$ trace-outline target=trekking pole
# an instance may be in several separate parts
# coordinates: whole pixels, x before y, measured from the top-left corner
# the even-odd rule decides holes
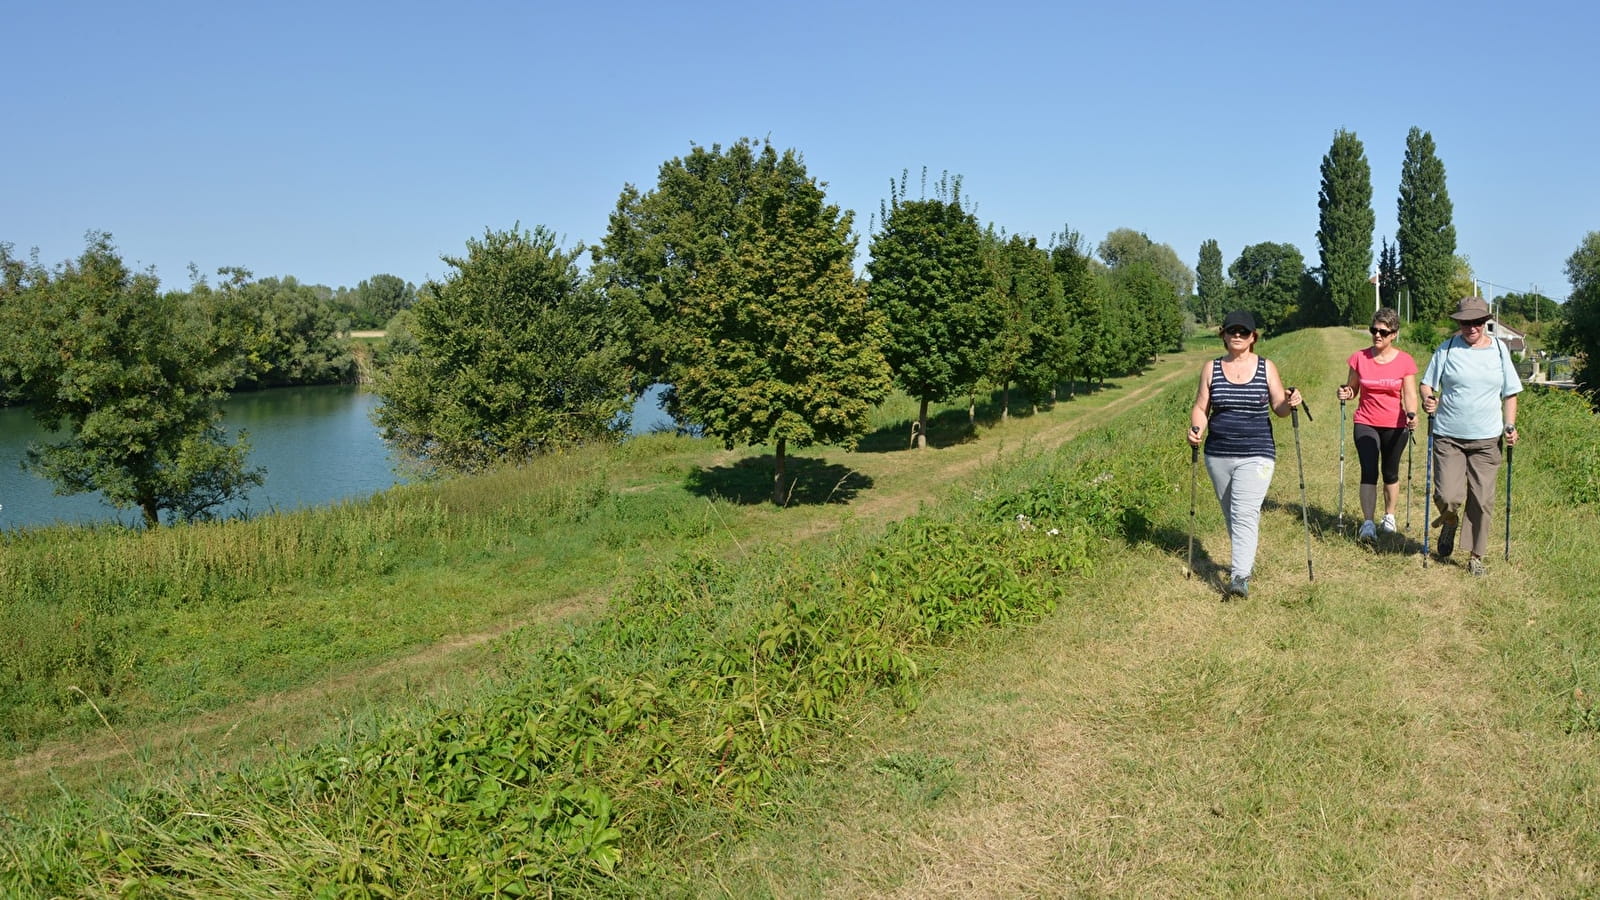
[[[1302,503],[1302,518],[1305,529],[1308,579],[1314,581],[1306,490],[1299,432],[1298,416],[1299,408],[1291,407],[1291,413],[1295,442],[1297,466]],[[1302,400],[1301,406],[1305,410],[1308,421],[1314,421],[1309,405]],[[1291,387],[1289,392],[1293,393],[1296,389]]]
[[[1413,474],[1414,424],[1415,413],[1408,413],[1408,426],[1407,475],[1406,518],[1405,530],[1409,535],[1411,524],[1411,515]]]
[[[1432,469],[1434,436],[1432,418],[1432,414],[1424,414],[1428,416],[1426,422],[1427,432],[1427,440],[1425,464],[1425,504],[1423,524],[1424,534],[1423,542],[1422,565],[1425,570],[1428,566],[1430,521],[1431,517],[1430,507],[1431,503],[1431,477]]]
[[[1416,431],[1406,431],[1405,442],[1405,533],[1411,534],[1411,451],[1416,445]]]
[[[1343,502],[1346,452],[1343,440],[1346,406],[1346,401],[1341,397],[1340,402],[1339,452],[1339,481],[1336,526],[1338,532],[1343,535]]]
[[[1505,560],[1509,561],[1511,526],[1512,494],[1512,481],[1514,453],[1514,445],[1508,444],[1506,448],[1506,506],[1505,517],[1506,521],[1505,530]],[[1505,433],[1508,437],[1515,432],[1514,426],[1508,426]]]
[[[1191,500],[1189,512],[1188,559],[1188,567],[1186,571],[1186,580],[1191,578],[1193,574],[1193,550],[1196,516],[1197,466],[1200,446],[1191,444]],[[1198,434],[1199,428],[1191,425],[1191,432]]]

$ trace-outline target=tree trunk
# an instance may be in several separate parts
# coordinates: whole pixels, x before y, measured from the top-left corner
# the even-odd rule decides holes
[[[785,506],[785,460],[786,438],[780,438],[777,443],[775,453],[775,473],[772,500],[775,505]]]
[[[1009,417],[1009,397],[1010,383],[1008,379],[1004,384],[1002,392],[1002,405],[1000,418],[1002,422],[1007,421]]]
[[[926,426],[929,404],[928,398],[925,394],[920,401],[918,418],[913,427],[912,440],[912,448],[917,449],[924,449],[926,445]]]
[[[144,523],[147,529],[152,529],[160,526],[159,509],[154,498],[141,498],[138,503],[144,518]]]

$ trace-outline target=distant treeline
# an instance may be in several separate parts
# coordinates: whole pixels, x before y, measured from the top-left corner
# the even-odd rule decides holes
[[[258,278],[242,267],[219,268],[217,285],[194,272],[187,290],[160,292],[161,298],[206,335],[203,342],[210,348],[232,352],[231,359],[207,359],[205,363],[226,368],[225,390],[242,391],[273,387],[353,382],[357,366],[345,334],[354,329],[385,329],[393,318],[416,303],[417,287],[391,274],[378,274],[352,288],[302,283],[292,276]],[[82,294],[93,273],[123,264],[108,235],[89,234],[86,256],[47,269],[37,258],[17,258],[12,244],[0,243],[0,303],[13,314],[46,327],[29,331],[29,338],[56,344],[66,339],[67,321],[57,330],[47,326],[57,319],[53,296],[64,290]],[[98,321],[108,340],[136,338],[125,319],[106,315],[103,308],[98,315],[73,317],[73,330]],[[0,365],[0,406],[22,402],[23,394],[15,373],[8,382],[4,365]],[[130,272],[120,285],[98,282],[95,288],[115,291],[132,289],[135,279],[149,280],[152,291],[158,287],[152,274]]]

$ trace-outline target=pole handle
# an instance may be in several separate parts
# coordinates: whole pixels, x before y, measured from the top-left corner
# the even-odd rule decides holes
[[[1302,395],[1302,402],[1298,409],[1303,409],[1306,414],[1308,422],[1314,422],[1314,417],[1308,402]],[[1291,386],[1287,389],[1291,393],[1295,392],[1298,388]]]

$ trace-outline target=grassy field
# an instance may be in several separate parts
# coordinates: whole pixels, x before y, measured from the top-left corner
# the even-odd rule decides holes
[[[1215,585],[1227,552],[1219,514],[1201,472],[1197,580],[1183,578],[1190,467],[1180,436],[1203,348],[1049,411],[967,429],[965,408],[942,411],[929,453],[902,452],[910,404],[889,408],[858,454],[804,450],[795,505],[767,508],[759,461],[665,436],[632,443],[615,454],[398,493],[364,510],[142,538],[70,531],[0,545],[0,565],[40,586],[35,601],[6,604],[6,633],[55,635],[39,645],[66,644],[91,621],[118,639],[95,705],[31,656],[6,671],[12,777],[4,785],[15,888],[113,892],[137,885],[157,896],[255,895],[341,885],[348,894],[458,895],[484,891],[456,879],[465,858],[504,850],[417,836],[428,768],[406,768],[398,807],[375,794],[312,792],[285,772],[343,771],[328,759],[389,760],[385,732],[427,749],[444,721],[460,735],[500,734],[481,724],[511,708],[562,709],[563,682],[655,737],[645,743],[609,728],[586,732],[598,755],[542,770],[566,787],[552,795],[595,829],[549,854],[567,862],[513,882],[563,894],[752,896],[992,896],[1234,894],[1576,895],[1600,891],[1596,746],[1600,660],[1593,572],[1596,429],[1590,415],[1535,397],[1522,416],[1512,557],[1473,580],[1453,561],[1422,568],[1414,539],[1365,548],[1336,531],[1338,405],[1331,398],[1357,330],[1294,333],[1263,348],[1310,398],[1317,420],[1300,424],[1316,579],[1308,582],[1292,427],[1278,424],[1280,455],[1251,599],[1222,604]],[[211,597],[183,593],[195,579],[162,577],[179,565],[228,570]],[[716,674],[695,694],[699,660],[745,659],[753,675]],[[170,823],[223,814],[233,825],[223,841]],[[51,602],[45,572],[75,571],[82,584]],[[60,837],[88,820],[107,836],[99,850]],[[1354,452],[1347,469],[1345,523],[1356,515]],[[1412,536],[1421,526],[1421,466],[1413,483]],[[263,545],[302,556],[248,565]],[[475,812],[465,827],[497,831],[505,822]],[[462,758],[459,748],[432,757],[441,771]],[[303,870],[272,858],[307,856]]]

